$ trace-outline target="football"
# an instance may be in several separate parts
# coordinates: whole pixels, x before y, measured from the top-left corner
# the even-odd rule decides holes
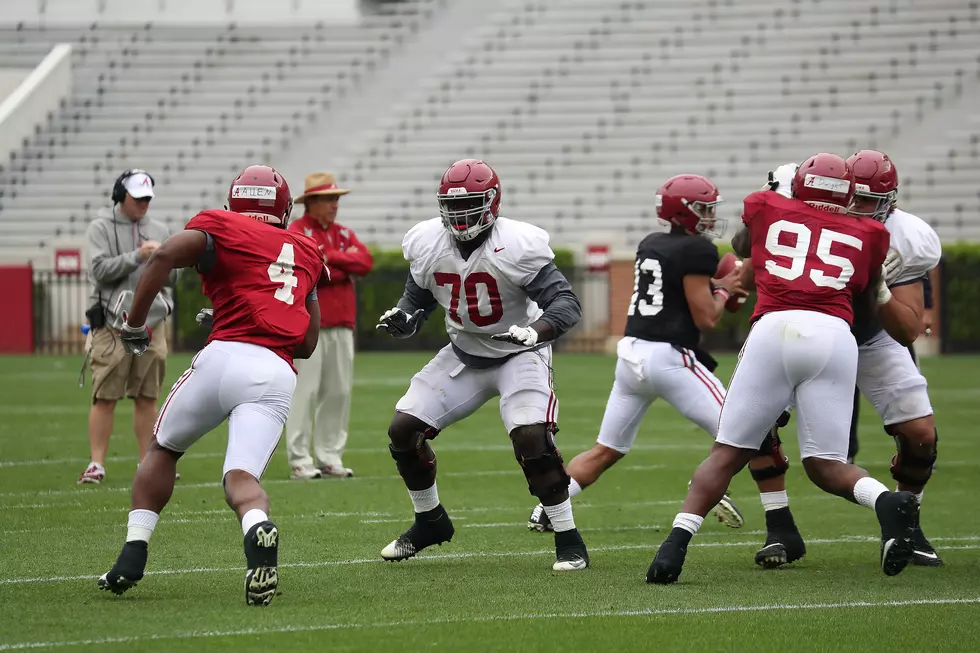
[[[733,253],[729,252],[722,257],[719,263],[716,273],[715,278],[720,279],[730,273],[733,268],[740,268],[743,262]],[[724,307],[729,312],[736,313],[746,301],[746,297],[739,297],[731,296]]]

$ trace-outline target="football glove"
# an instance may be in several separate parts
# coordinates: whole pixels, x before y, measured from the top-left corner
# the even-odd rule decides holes
[[[892,299],[892,294],[887,285],[885,277],[886,273],[885,263],[883,264],[881,270],[881,275],[877,291],[877,304],[880,306],[888,303]]]
[[[127,353],[133,354],[139,356],[143,354],[149,346],[151,338],[151,333],[145,324],[138,327],[132,327],[127,323],[128,316],[124,313],[124,320],[120,332],[120,336],[123,346]]]
[[[904,266],[904,261],[901,255],[897,250],[890,248],[883,263],[882,271],[883,277],[886,282],[891,283],[896,279],[901,272]]]
[[[379,322],[376,326],[376,329],[385,331],[393,337],[400,339],[408,338],[414,335],[417,331],[421,323],[424,309],[419,309],[411,314],[397,307],[388,310],[380,317]]]
[[[797,171],[798,165],[794,163],[789,163],[778,167],[775,171],[769,171],[768,180],[762,190],[771,190],[777,192],[787,198],[792,198],[791,188],[793,179]]]
[[[504,333],[490,335],[492,340],[502,341],[517,345],[521,345],[531,347],[538,343],[538,334],[532,327],[520,327],[515,325],[510,327],[508,331]]]
[[[201,328],[210,329],[213,327],[213,308],[204,308],[196,315],[195,320]]]

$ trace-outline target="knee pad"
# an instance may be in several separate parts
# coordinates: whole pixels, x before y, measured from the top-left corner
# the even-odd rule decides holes
[[[564,467],[562,456],[554,445],[554,425],[542,423],[515,428],[510,434],[516,459],[523,469],[527,481],[530,494],[540,499],[545,498],[567,489],[570,479]]]
[[[897,482],[912,485],[925,485],[932,475],[933,467],[938,455],[938,432],[934,427],[931,442],[921,442],[915,438],[911,438],[903,432],[901,425],[885,426],[885,431],[895,439],[898,451],[891,461],[890,470],[893,477]]]
[[[436,463],[436,456],[428,442],[439,434],[439,430],[427,425],[419,420],[410,416],[405,416],[407,420],[397,416],[392,421],[388,433],[390,441],[389,448],[390,454],[395,461],[400,474],[406,481],[423,480],[433,475]]]
[[[778,429],[781,420],[785,424],[788,420],[789,413],[782,413],[787,418],[785,422],[782,415],[779,422],[770,429],[758,451],[757,458],[765,458],[770,462],[769,466],[759,469],[750,468],[750,474],[756,482],[784,476],[789,467],[788,458],[784,456],[781,447],[781,440],[778,434]]]

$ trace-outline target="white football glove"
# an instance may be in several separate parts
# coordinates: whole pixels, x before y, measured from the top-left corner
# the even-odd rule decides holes
[[[195,319],[199,326],[203,328],[209,329],[213,328],[213,308],[205,308],[200,310]]]
[[[881,269],[881,276],[877,290],[877,304],[880,306],[888,303],[892,299],[892,294],[887,285],[885,277],[886,273],[886,268],[884,263]]]
[[[531,347],[538,343],[538,334],[532,327],[520,327],[515,325],[510,327],[507,332],[498,334],[491,335],[491,339],[501,341],[509,342],[516,345],[521,345]]]
[[[896,249],[890,248],[883,263],[882,271],[883,277],[887,283],[891,283],[895,280],[904,268],[904,261],[901,255]]]
[[[424,309],[418,309],[414,313],[410,314],[399,308],[395,307],[388,310],[380,317],[376,329],[385,331],[390,335],[399,339],[409,338],[416,333],[420,325]]]
[[[789,163],[780,166],[774,171],[770,171],[768,181],[762,190],[772,190],[788,198],[792,197],[791,191],[792,181],[798,168],[798,164],[793,163]]]

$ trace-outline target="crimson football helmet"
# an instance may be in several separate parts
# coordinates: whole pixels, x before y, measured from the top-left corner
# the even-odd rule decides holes
[[[726,220],[716,218],[716,207],[724,202],[716,186],[708,178],[698,175],[678,175],[667,180],[657,191],[655,202],[658,217],[662,220],[682,229],[692,235],[702,235],[710,239],[721,237],[725,230]]]
[[[469,241],[491,227],[498,215],[501,201],[501,187],[499,178],[493,169],[483,161],[474,159],[459,160],[448,168],[442,177],[437,197],[441,218],[446,229],[459,241]]]
[[[293,205],[293,201],[286,181],[280,173],[270,166],[260,165],[253,165],[248,167],[237,176],[230,186],[228,198],[228,209],[232,211],[278,227],[286,228]]]
[[[853,171],[855,179],[855,194],[853,206],[849,212],[853,215],[873,218],[883,222],[894,208],[896,204],[899,184],[897,168],[884,153],[874,150],[861,150],[847,159],[847,163]]]
[[[818,153],[805,160],[798,168],[792,182],[791,187],[793,197],[799,199],[816,208],[834,213],[846,213],[852,203],[855,191],[854,174],[847,162],[840,156],[830,153]]]

